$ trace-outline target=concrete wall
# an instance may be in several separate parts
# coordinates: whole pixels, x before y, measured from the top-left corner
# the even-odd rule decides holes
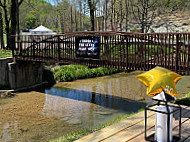
[[[12,90],[13,89],[27,87],[43,82],[42,81],[43,66],[42,63],[26,62],[14,62],[12,63],[8,63],[9,73],[9,84]]]
[[[42,81],[43,67],[42,63],[26,62],[13,62],[13,59],[11,58],[8,58],[4,59],[0,59],[0,89],[4,86],[8,87],[9,85],[10,89],[15,89],[27,87],[37,84],[41,83]]]
[[[14,60],[11,58],[0,58],[0,86],[8,86],[9,84],[9,80],[8,73],[9,75],[8,67],[8,63],[10,63]]]

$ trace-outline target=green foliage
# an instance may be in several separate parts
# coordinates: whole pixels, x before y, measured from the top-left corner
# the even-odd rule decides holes
[[[38,25],[37,19],[36,16],[36,12],[35,11],[31,11],[31,13],[29,13],[26,17],[25,25],[27,29],[31,29],[37,25]]]
[[[78,79],[88,78],[97,77],[105,75],[109,75],[115,73],[123,71],[120,69],[115,69],[111,68],[113,69],[107,68],[98,68],[88,69],[88,67],[83,65],[64,65],[66,66],[56,67],[55,66],[53,73],[54,71],[54,76],[55,80],[61,82],[68,81],[72,81]]]
[[[20,23],[21,29],[29,28],[34,27],[32,28],[39,26],[39,24],[42,24],[47,27],[58,31],[61,33],[63,32],[78,31],[90,30],[90,24],[89,9],[88,4],[84,2],[84,0],[77,1],[65,0],[59,1],[61,0],[54,0],[49,1],[45,0],[24,0],[21,6],[20,7]],[[187,0],[160,0],[158,1],[154,0],[150,0],[150,8],[151,14],[155,9],[155,14],[159,15],[159,13],[165,13],[171,11],[175,11],[178,9],[188,9],[189,3]],[[125,7],[126,2],[125,0],[119,1],[121,0],[115,0],[114,5],[114,14],[119,15],[115,17],[119,20],[118,23],[120,23],[121,15],[116,13],[121,13],[122,9],[123,17],[126,12],[126,5]],[[130,13],[132,13],[132,8],[130,3],[128,8],[129,12],[129,22],[134,20],[134,16]],[[107,17],[107,22],[110,21],[113,15],[113,14],[110,7],[107,12],[108,16]],[[135,29],[131,29],[131,31],[136,32],[141,32],[141,30]],[[124,20],[123,19],[122,24],[126,21]],[[97,4],[100,1],[96,0]],[[133,0],[137,3],[139,2],[135,0]],[[98,5],[96,5],[97,9]],[[47,3],[50,2],[52,3]],[[80,7],[81,4],[81,9]],[[71,8],[72,5],[72,10]],[[82,23],[79,22],[81,21]]]
[[[155,32],[151,27],[150,29],[150,33],[155,33]]]
[[[21,29],[29,29],[34,28],[40,25],[41,24],[49,28],[55,28],[55,23],[53,22],[56,17],[56,15],[54,11],[54,7],[49,3],[43,0],[24,0],[21,6],[20,7],[20,25]]]
[[[12,57],[12,51],[10,50],[6,50],[0,49],[0,58],[3,58]]]
[[[6,91],[5,94],[7,96],[11,95],[11,92],[10,91]]]
[[[90,22],[89,17],[84,15],[80,15],[78,10],[77,7],[78,1],[76,5],[74,4],[76,3],[72,3],[68,0],[58,1],[51,1],[51,5],[48,1],[44,0],[24,0],[21,6],[20,7],[20,29],[29,29],[34,28],[40,25],[41,24],[53,30],[58,31],[61,33],[64,32],[70,32],[72,26],[73,31],[77,30],[76,29],[76,24],[78,24],[78,31],[79,29],[79,21],[80,21],[79,17],[82,17],[83,27],[84,31],[85,29],[89,29],[85,27],[89,27]],[[71,18],[70,20],[71,14],[71,5],[73,5],[72,8],[72,15],[73,17],[72,22],[73,24],[71,26]],[[75,14],[77,15],[75,20]]]
[[[165,6],[167,7],[175,10],[177,8],[175,7],[180,7],[181,6],[186,2],[188,1],[182,0],[165,0]]]
[[[6,99],[7,98],[14,97],[16,95],[14,94],[10,91],[5,91],[7,92],[0,92],[0,98]]]
[[[85,135],[90,134],[88,133],[94,132],[92,130],[88,129],[82,129],[84,130],[75,131],[77,132],[72,132],[66,135],[54,140],[48,141],[51,142],[73,142],[73,141],[78,139]]]
[[[179,104],[183,105],[190,106],[190,91],[189,93],[185,95],[186,96],[182,98],[177,100],[176,103]]]

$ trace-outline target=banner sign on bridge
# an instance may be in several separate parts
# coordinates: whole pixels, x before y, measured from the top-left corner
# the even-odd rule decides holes
[[[92,36],[79,36],[75,37],[75,45],[76,53],[76,57],[89,58],[98,59],[100,56],[100,37]]]

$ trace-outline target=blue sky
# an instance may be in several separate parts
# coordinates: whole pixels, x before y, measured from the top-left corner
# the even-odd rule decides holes
[[[60,0],[44,0],[46,1],[53,5],[56,5],[56,2]],[[72,0],[70,0],[68,1],[72,2]]]
[[[57,1],[60,1],[58,0],[44,0],[53,5],[56,5]],[[90,16],[90,13],[85,14],[88,16]],[[72,0],[68,0],[71,2],[72,2]]]
[[[57,0],[44,0],[53,5],[56,5],[55,2]]]

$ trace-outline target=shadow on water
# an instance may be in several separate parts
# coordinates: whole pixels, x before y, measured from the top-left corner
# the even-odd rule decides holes
[[[79,90],[66,88],[63,89],[59,88],[51,87],[53,88],[46,89],[40,92],[55,96],[60,97],[62,97],[70,99],[79,101],[92,103],[100,106],[108,108],[113,109],[124,112],[128,114],[133,112],[137,112],[138,110],[146,105],[146,103],[144,102],[137,101],[124,98],[116,96],[101,94],[95,92],[91,92]]]

